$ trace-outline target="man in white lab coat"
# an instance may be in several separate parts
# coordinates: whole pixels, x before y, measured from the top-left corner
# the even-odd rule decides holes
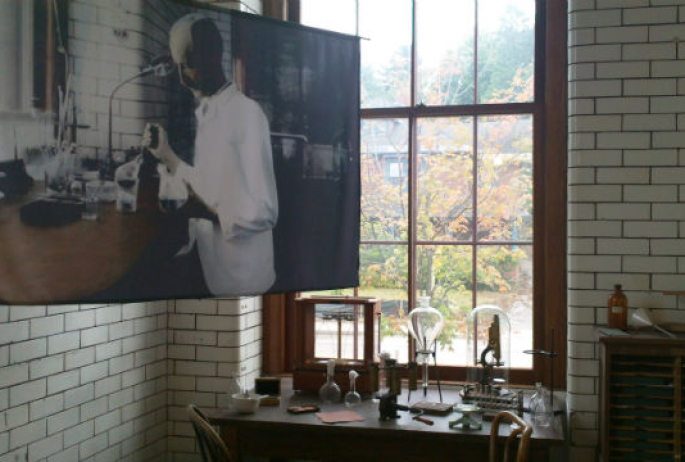
[[[278,219],[278,205],[268,120],[257,103],[244,95],[225,77],[222,66],[223,42],[219,31],[213,21],[199,14],[190,14],[179,19],[170,31],[170,47],[173,59],[177,63],[182,83],[192,91],[199,103],[196,110],[197,124],[193,165],[186,164],[172,150],[162,127],[156,124],[147,125],[142,141],[172,174],[180,177],[188,187],[191,199],[181,210],[189,216],[189,243],[180,253],[188,252],[196,247],[207,287],[213,295],[247,295],[265,293],[275,281],[273,238],[272,231]]]

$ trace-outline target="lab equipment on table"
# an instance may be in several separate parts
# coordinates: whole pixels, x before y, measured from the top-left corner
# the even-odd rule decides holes
[[[227,403],[229,410],[236,410],[235,402],[233,397],[237,394],[241,394],[241,389],[239,376],[235,375],[231,375],[233,376],[229,376],[228,381],[227,399],[228,403]]]
[[[236,393],[231,396],[234,407],[237,412],[245,414],[254,413],[259,407],[262,396],[254,393],[240,392],[241,393]]]
[[[85,206],[82,215],[82,219],[89,221],[96,221],[99,217],[99,205],[101,190],[103,186],[103,182],[99,180],[94,180],[86,183],[85,188]]]
[[[185,183],[181,178],[171,174],[165,165],[160,162],[157,166],[160,180],[158,198],[161,209],[166,212],[171,213],[181,208],[188,201],[188,189]]]
[[[536,384],[536,390],[531,399],[529,404],[530,410],[534,425],[540,427],[549,427],[553,421],[554,415],[549,391],[538,381]]]
[[[632,314],[631,319],[636,327],[652,327],[655,329],[671,338],[678,338],[674,334],[663,328],[658,325],[652,320],[648,310],[644,308],[639,308]]]
[[[84,203],[80,197],[65,195],[54,195],[52,196],[43,196],[27,204],[23,205],[20,209],[20,216],[22,223],[32,226],[45,227],[62,226],[80,220],[84,207]]]
[[[341,398],[341,391],[339,386],[334,382],[335,368],[336,363],[334,359],[329,359],[327,365],[326,381],[319,390],[320,399],[325,403],[339,403]]]
[[[122,165],[115,170],[115,179],[117,186],[117,195],[116,206],[118,212],[125,213],[135,213],[137,209],[139,180],[138,175],[142,161],[142,156],[139,156],[132,161]]]
[[[483,410],[496,413],[501,410],[515,410],[521,415],[523,411],[523,393],[510,391],[508,387],[509,379],[511,330],[508,315],[498,307],[491,305],[485,305],[475,308],[469,315],[467,321],[467,343],[466,374],[467,382],[461,393],[463,402],[476,404]]]
[[[398,364],[396,360],[385,356],[383,364],[375,363],[371,365],[371,387],[372,391],[377,393],[377,397],[388,394],[398,396],[401,392],[401,375],[403,370],[407,371],[409,397],[411,392],[417,390],[417,369],[418,367],[416,362],[410,362],[405,365]],[[385,382],[381,384],[380,379],[382,375],[385,379]]]
[[[69,185],[73,179],[74,170],[76,162],[76,155],[73,153],[74,145],[69,145],[58,149],[56,153],[50,161],[45,165],[45,180],[46,192],[49,194],[65,194]]]
[[[379,350],[380,334],[381,300],[376,298],[335,296],[312,296],[295,299],[296,310],[303,315],[303,324],[307,330],[307,335],[299,335],[296,351],[301,352],[295,360],[293,371],[293,389],[314,392],[319,390],[325,376],[326,365],[329,358],[336,359],[336,380],[343,390],[347,391],[349,370],[355,370],[359,375],[356,384],[356,391],[363,395],[372,392],[370,371]],[[314,341],[304,341],[309,337]]]
[[[436,309],[430,306],[430,296],[421,296],[419,299],[420,306],[412,310],[408,315],[408,326],[409,332],[415,341],[416,355],[417,362],[422,364],[423,375],[422,386],[424,397],[427,396],[428,384],[428,369],[431,356],[432,356],[437,370],[436,349],[436,341],[441,332],[444,325],[444,319],[441,313]],[[438,375],[437,380],[440,402],[442,402],[442,392],[439,377]]]
[[[482,427],[482,423],[472,417],[472,416],[482,412],[478,406],[474,404],[466,404],[462,403],[454,406],[454,411],[462,414],[461,418],[449,422],[449,428],[452,429],[456,428],[462,430],[480,430]]]
[[[622,287],[619,283],[614,286],[614,291],[608,301],[607,323],[609,328],[615,328],[623,330],[627,330],[628,326],[628,303],[627,298],[622,291]]]
[[[349,408],[357,406],[361,403],[361,398],[360,394],[356,392],[356,388],[355,383],[359,375],[356,371],[352,370],[349,372],[350,384],[350,390],[345,395],[344,400],[345,406]]]

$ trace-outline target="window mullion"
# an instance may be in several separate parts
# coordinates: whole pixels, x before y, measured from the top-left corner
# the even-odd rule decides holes
[[[473,71],[474,75],[474,84],[473,86],[474,90],[473,101],[476,106],[479,102],[478,93],[478,0],[474,0],[474,67]]]
[[[408,195],[408,214],[409,218],[408,229],[408,298],[409,310],[416,306],[417,268],[416,230],[417,216],[417,146],[417,122],[415,116],[410,115],[408,122],[408,134],[409,138],[408,149],[409,161],[408,166],[409,174]],[[416,102],[417,58],[416,54],[417,46],[417,0],[412,0],[412,35],[410,65],[410,106],[415,108]],[[414,360],[413,342],[408,335],[408,358]]]

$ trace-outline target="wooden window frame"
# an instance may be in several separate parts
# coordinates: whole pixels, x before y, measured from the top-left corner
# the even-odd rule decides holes
[[[536,0],[535,100],[529,103],[489,104],[454,106],[415,106],[399,108],[361,109],[361,120],[373,119],[402,118],[412,123],[427,117],[531,114],[533,118],[534,136],[534,236],[533,348],[549,350],[551,328],[555,332],[554,348],[558,354],[554,367],[554,386],[564,388],[566,381],[566,226],[567,54],[567,0],[554,1]],[[263,300],[263,374],[287,373],[304,358],[301,339],[312,334],[306,331],[303,315],[293,307],[296,294],[266,295]],[[532,369],[510,369],[510,383],[531,385],[535,382],[549,383],[549,359],[534,355]],[[299,22],[300,10],[299,0],[264,0],[264,13],[276,12],[272,17]],[[441,379],[460,381],[465,380],[465,368],[452,366],[439,366]],[[416,306],[415,291],[409,290],[409,306]],[[416,275],[409,274],[409,287],[415,287]],[[410,253],[415,241],[413,232],[407,243]],[[412,94],[415,90],[415,75],[412,79]],[[408,341],[408,349],[412,355],[411,346]]]

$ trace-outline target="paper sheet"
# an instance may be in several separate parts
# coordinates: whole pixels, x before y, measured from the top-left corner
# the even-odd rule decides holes
[[[338,412],[316,413],[316,415],[323,423],[334,424],[332,423],[353,422],[360,422],[366,420],[361,415],[353,411],[340,411]]]

